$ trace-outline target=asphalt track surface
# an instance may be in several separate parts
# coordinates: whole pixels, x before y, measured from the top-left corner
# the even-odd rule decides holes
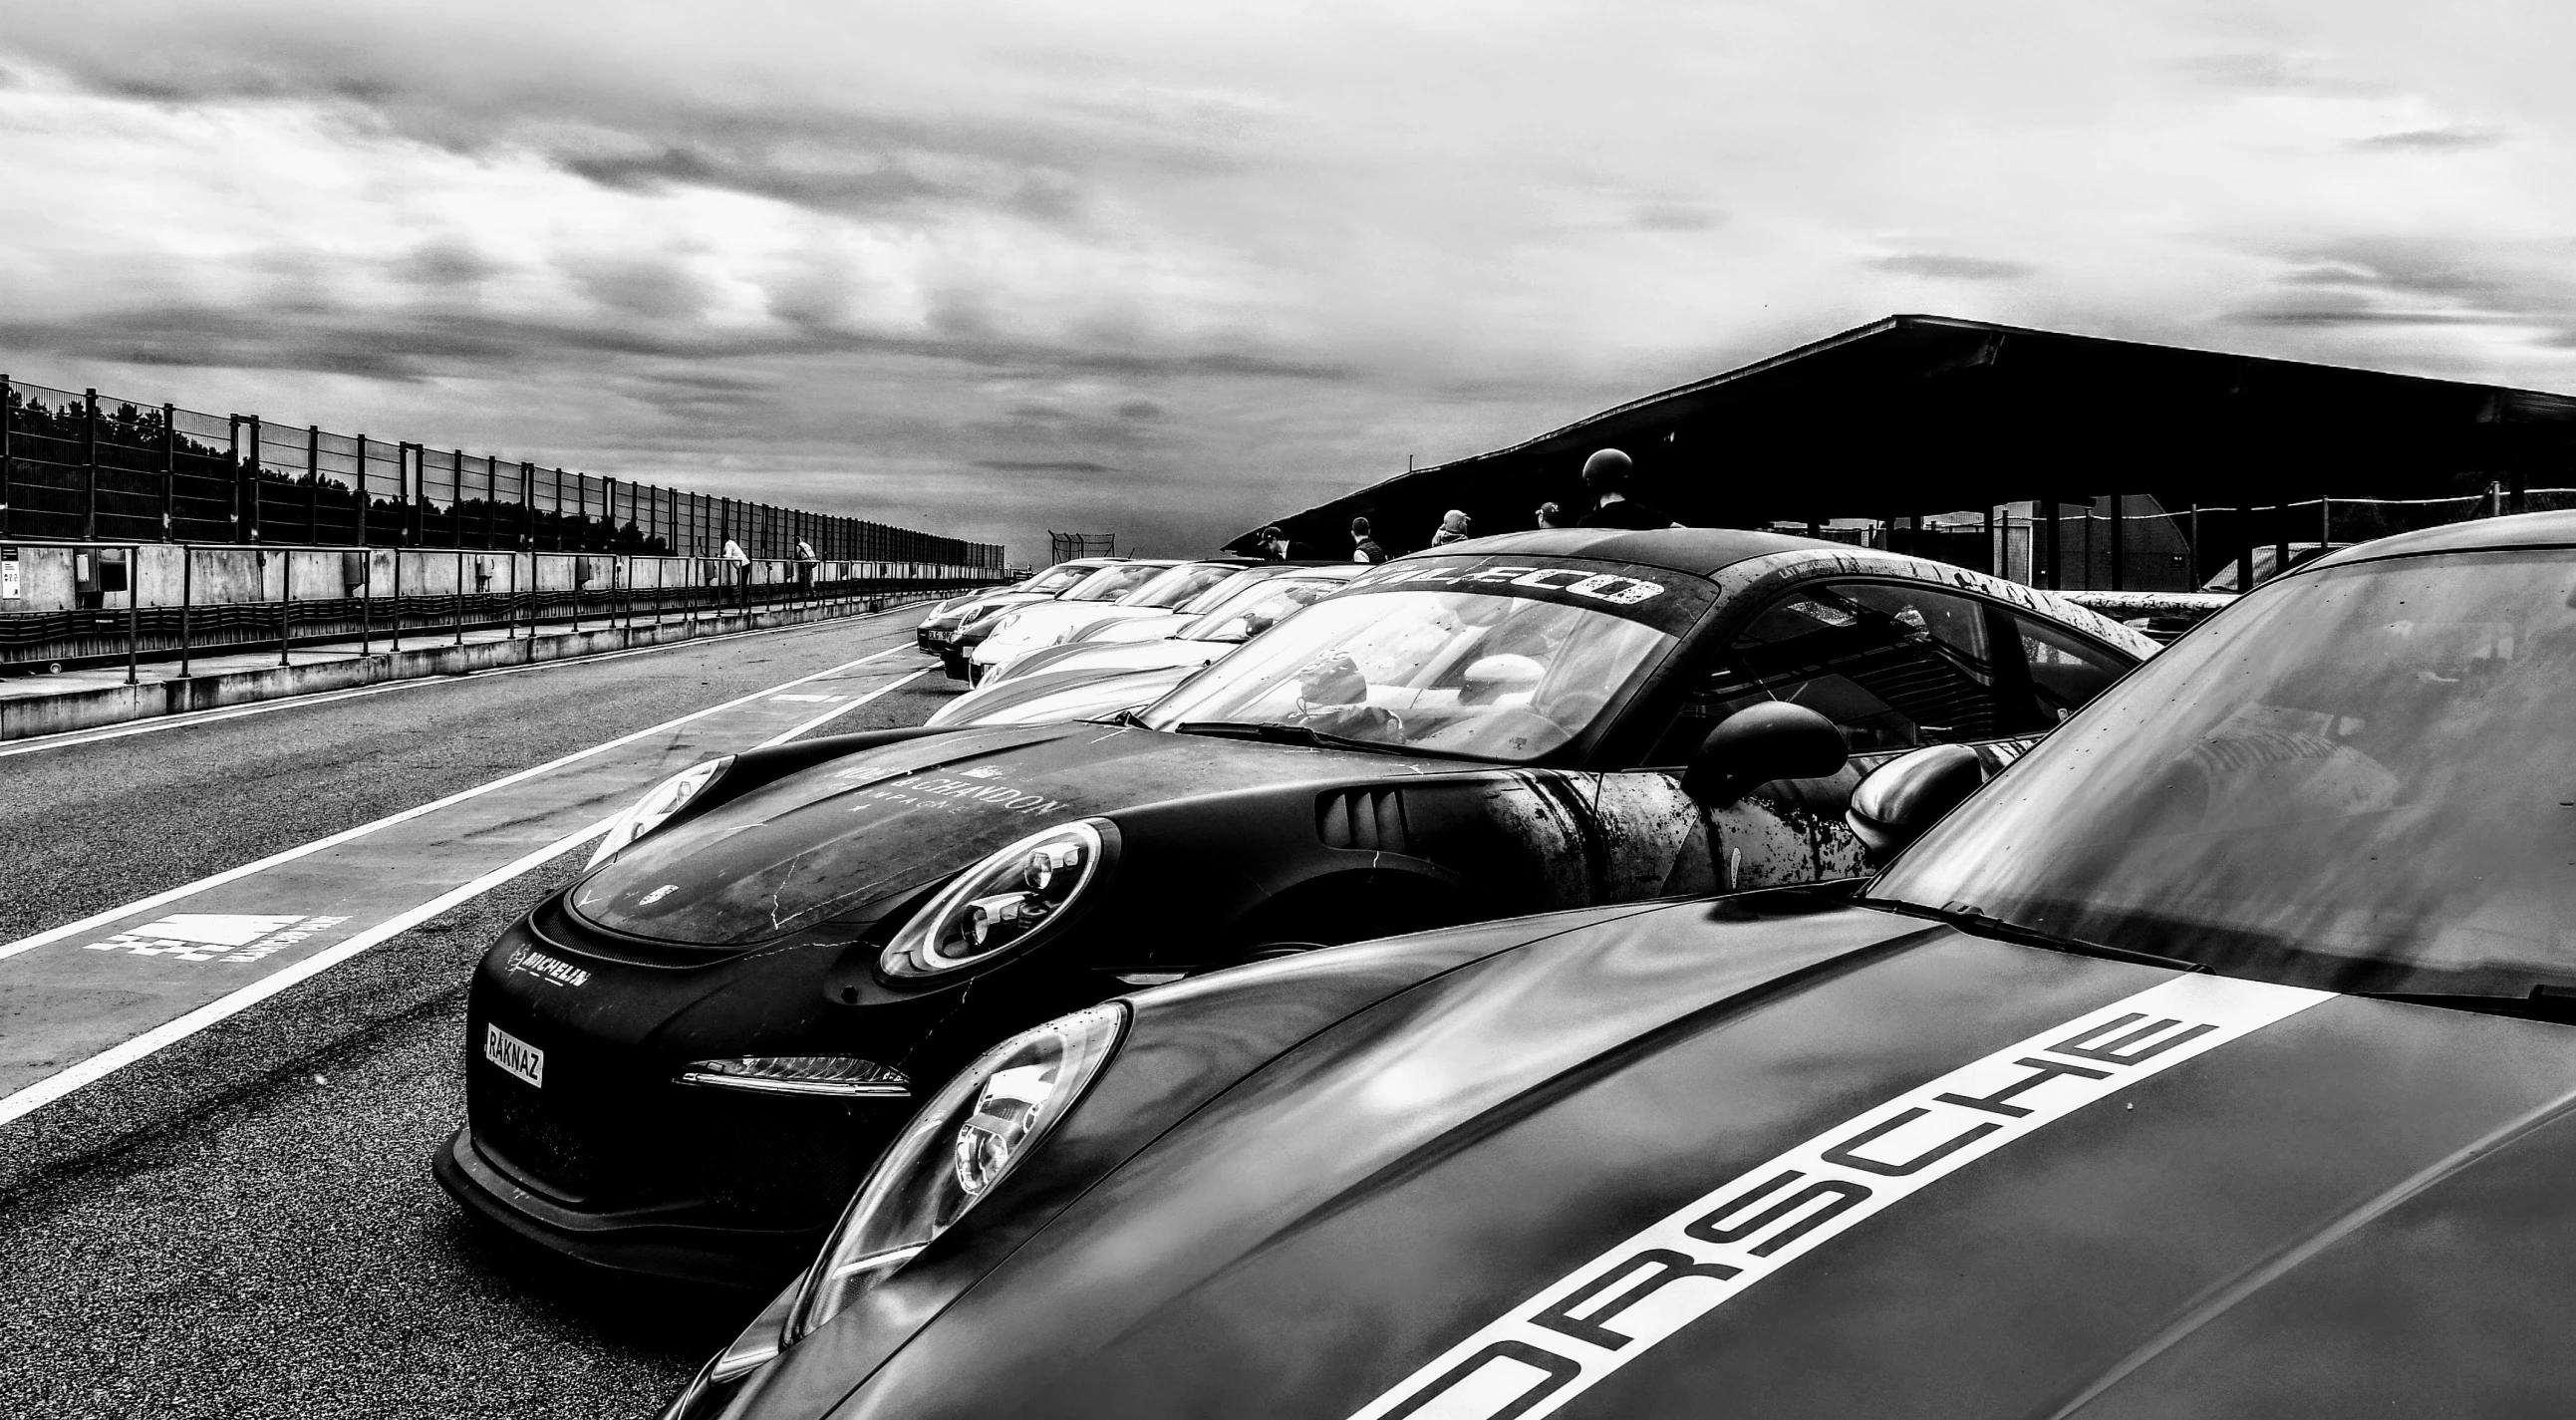
[[[464,1217],[430,1178],[430,1152],[462,1119],[464,980],[483,947],[512,917],[573,876],[588,850],[571,850],[0,1125],[0,1416],[650,1416],[763,1299],[602,1279],[545,1257]],[[870,695],[812,733],[917,723],[956,688],[906,647],[917,609],[497,676],[475,676],[0,757],[0,820],[10,827],[0,878],[0,947],[742,697],[751,706],[695,722],[710,736],[768,736],[781,715],[799,724],[833,703],[802,694],[774,704],[759,694],[888,649],[892,654],[828,682]],[[472,802],[491,858],[513,840],[560,839],[545,815],[583,819],[644,762],[611,773],[606,755]],[[446,820],[433,812],[403,829],[434,840]],[[10,980],[0,976],[0,1035],[11,1030]],[[43,962],[53,947],[0,965]]]

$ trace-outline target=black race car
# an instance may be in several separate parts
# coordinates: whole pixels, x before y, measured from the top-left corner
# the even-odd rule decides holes
[[[2576,627],[2576,513],[2488,521],[2357,547],[2260,587],[2104,695],[1972,798],[1958,748],[1917,749],[1864,782],[1848,813],[1887,848],[1933,827],[1862,892],[1813,888],[1561,914],[1334,949],[1144,992],[1062,1018],[1005,1043],[937,1093],[880,1163],[817,1263],[693,1383],[668,1420],[1261,1417],[1267,1420],[1927,1416],[2187,1417],[2514,1416],[2562,1413],[2576,1390],[2576,1352],[2560,1343],[2576,1287]]]
[[[1015,1030],[1144,984],[1329,943],[1527,912],[1848,877],[1863,857],[1841,814],[1859,771],[1924,742],[1956,743],[1981,771],[1999,765],[2154,647],[2141,636],[2033,590],[1940,564],[1758,532],[1541,532],[1460,545],[1378,566],[1120,722],[882,732],[797,743],[695,767],[649,794],[602,848],[604,862],[503,934],[475,976],[469,1009],[468,1126],[437,1154],[438,1177],[467,1205],[549,1246],[619,1268],[766,1283],[808,1256],[869,1163],[930,1087]]]

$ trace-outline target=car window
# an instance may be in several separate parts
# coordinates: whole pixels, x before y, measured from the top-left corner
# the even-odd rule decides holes
[[[1185,564],[1167,569],[1161,575],[1120,598],[1120,605],[1160,608],[1176,607],[1235,575],[1239,568],[1224,564]]]
[[[1259,596],[1239,600],[1187,625],[1175,634],[1181,639],[1240,642],[1259,634],[1298,610],[1341,588],[1339,582],[1316,579],[1279,579],[1263,589]]]
[[[2052,725],[2064,719],[2129,670],[2133,661],[2047,623],[2016,615],[2012,618],[2042,724]]]
[[[1135,590],[1169,570],[1169,564],[1130,564],[1111,565],[1098,570],[1063,594],[1060,599],[1068,602],[1109,601]]]
[[[1985,609],[1979,602],[1925,588],[1894,584],[1855,583],[1799,589],[1760,612],[1688,687],[1682,707],[1648,762],[1685,763],[1714,726],[1739,708],[1771,699],[1804,705],[1836,723],[1856,752],[1966,741],[2013,733],[2029,720],[2026,704],[2000,674]]]

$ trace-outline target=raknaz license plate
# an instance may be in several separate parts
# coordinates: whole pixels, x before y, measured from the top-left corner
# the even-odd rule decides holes
[[[543,1051],[511,1035],[497,1026],[487,1024],[483,1048],[486,1058],[510,1074],[536,1087],[542,1087],[545,1058]]]

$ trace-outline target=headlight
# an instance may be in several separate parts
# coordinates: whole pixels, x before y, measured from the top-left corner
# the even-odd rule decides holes
[[[1115,1001],[1059,1018],[1001,1043],[952,1080],[922,1109],[878,1162],[806,1278],[784,1335],[791,1344],[842,1311],[852,1300],[884,1281],[989,1193],[1069,1109],[1108,1058],[1125,1021],[1125,1007]]]
[[[1010,844],[959,876],[909,919],[885,947],[879,965],[890,977],[913,978],[936,975],[981,962],[1030,943],[1052,926],[1097,872],[1103,854],[1105,821],[1094,819],[1064,824]]]
[[[596,867],[630,844],[660,827],[702,792],[734,762],[734,756],[728,755],[699,763],[661,782],[618,817],[585,867]]]
[[[1004,615],[994,622],[988,635],[988,639],[998,639],[1003,637],[1020,621],[1020,613],[1012,612]]]

